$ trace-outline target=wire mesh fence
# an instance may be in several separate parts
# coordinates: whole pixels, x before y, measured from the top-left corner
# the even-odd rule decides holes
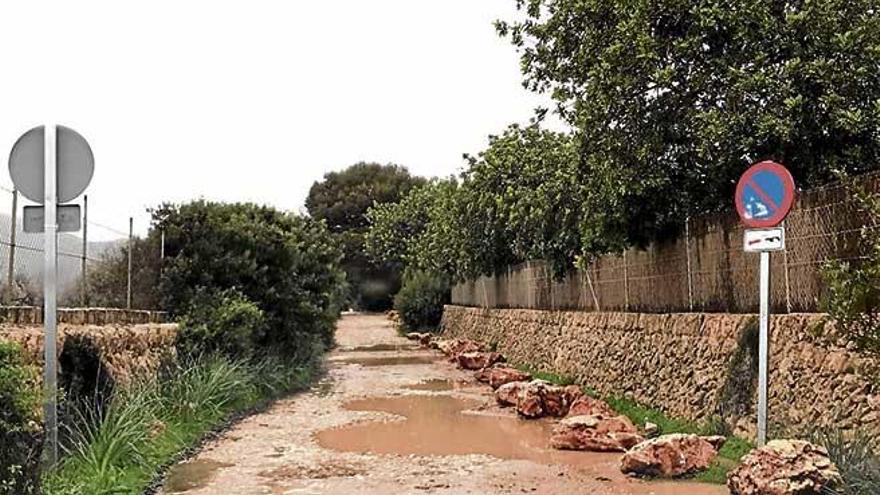
[[[458,284],[452,290],[452,304],[496,308],[565,309],[592,311],[680,312],[697,311],[744,313],[758,311],[758,254],[743,252],[743,229],[735,213],[686,219],[679,238],[647,247],[599,257],[584,270],[574,271],[557,280],[545,262],[534,261],[511,267],[503,273]],[[858,206],[849,189],[839,184],[802,193],[786,222],[786,250],[771,256],[771,305],[774,312],[820,312],[826,289],[821,269],[830,260],[856,261],[864,257],[859,240],[863,232],[876,232],[877,227]],[[880,192],[880,174],[870,174],[859,179],[860,186],[871,192]]]
[[[99,273],[111,263],[128,257],[130,242],[138,240],[133,237],[131,219],[125,218],[118,222],[105,223],[92,220],[88,216],[88,198],[82,200],[83,228],[77,233],[58,233],[58,300],[63,307],[90,306],[92,286],[89,276],[94,273]],[[41,305],[43,296],[42,292],[44,257],[43,234],[24,232],[22,222],[22,199],[13,189],[0,185],[0,278],[0,302],[4,305]],[[119,278],[124,278],[117,290],[121,293],[115,306],[142,309],[156,309],[140,307],[130,301],[138,301],[137,294],[131,294],[128,282],[132,275],[130,269]],[[160,247],[147,256],[161,256]],[[132,250],[134,255],[145,256],[140,250]]]

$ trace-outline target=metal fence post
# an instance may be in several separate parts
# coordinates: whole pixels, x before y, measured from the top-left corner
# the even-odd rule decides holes
[[[788,244],[787,242],[785,248],[783,251],[784,275],[785,290],[786,300],[786,305],[787,313],[792,313],[792,307],[790,285],[789,263],[788,256]],[[787,223],[784,221],[781,227],[785,228]]]
[[[587,278],[588,285],[591,293],[596,313],[597,312],[601,312],[598,299],[589,271],[592,264],[592,260],[587,266],[587,270],[585,271]]]
[[[689,216],[686,216],[685,223],[685,236],[686,258],[687,281],[688,285],[688,302],[689,310],[693,311],[694,307],[693,294],[693,279],[691,263],[690,246]]]
[[[129,226],[128,249],[127,283],[127,309],[131,309],[132,305],[132,258],[133,236],[133,217],[130,217]]]
[[[83,199],[83,229],[82,246],[81,269],[81,307],[88,307],[88,296],[87,267],[88,245],[88,195],[85,195]]]
[[[625,309],[628,313],[630,307],[629,300],[628,274],[627,257],[627,250],[623,250],[623,277],[624,289]]]
[[[11,222],[9,254],[8,261],[7,286],[7,297],[12,297],[13,293],[15,256],[17,231],[17,204],[18,194],[17,190],[13,190],[12,195],[12,201]]]

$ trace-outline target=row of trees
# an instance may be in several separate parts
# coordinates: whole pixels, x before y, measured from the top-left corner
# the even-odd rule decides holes
[[[567,134],[541,129],[542,109],[531,126],[510,126],[476,156],[468,157],[468,169],[458,178],[438,180],[407,195],[397,204],[378,205],[368,213],[372,227],[366,236],[366,248],[374,258],[461,279],[496,272],[511,264],[537,258],[549,260],[560,273],[591,256],[676,235],[685,216],[729,210],[736,179],[751,163],[769,158],[788,165],[801,187],[814,187],[835,179],[835,172],[856,174],[879,167],[880,144],[880,14],[871,2],[832,0],[808,2],[681,2],[672,0],[624,2],[593,0],[519,0],[520,19],[496,23],[497,31],[520,51],[526,88],[552,96],[557,114],[573,129]]]

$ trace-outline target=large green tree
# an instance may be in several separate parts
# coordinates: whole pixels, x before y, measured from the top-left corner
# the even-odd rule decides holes
[[[368,256],[365,250],[364,235],[368,228],[367,210],[376,204],[396,203],[414,188],[424,184],[424,179],[412,176],[405,167],[391,164],[387,165],[361,162],[351,166],[342,171],[325,174],[323,181],[313,183],[306,201],[306,207],[313,218],[325,221],[328,227],[342,247],[344,253],[343,266],[350,282],[352,302],[362,308],[370,310],[381,310],[389,308],[392,303],[392,296],[400,287],[400,271],[394,263],[376,262]]]
[[[570,135],[544,130],[535,124],[523,127],[512,125],[497,136],[490,136],[488,147],[477,155],[466,157],[469,166],[460,180],[439,180],[414,190],[399,203],[374,206],[367,215],[372,225],[367,237],[367,251],[377,259],[402,265],[409,269],[443,274],[455,280],[494,273],[512,264],[532,259],[549,260],[560,274],[570,268],[580,252],[580,219],[582,215],[581,184],[578,179],[578,142]]]
[[[587,184],[584,198],[588,214],[582,228],[585,250],[597,250],[608,240],[647,241],[678,223],[685,215],[729,209],[735,180],[750,163],[763,159],[774,159],[788,166],[801,186],[813,186],[833,179],[832,168],[856,173],[877,167],[880,142],[880,10],[873,0],[758,1],[754,0],[516,0],[523,16],[513,22],[499,22],[496,29],[520,50],[525,87],[552,95],[560,115],[580,133],[580,175]]]

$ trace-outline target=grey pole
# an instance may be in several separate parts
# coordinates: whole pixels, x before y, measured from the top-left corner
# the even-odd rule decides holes
[[[770,252],[760,252],[760,280],[759,284],[760,294],[759,341],[759,359],[757,429],[757,443],[759,447],[764,446],[767,439],[768,393],[768,367],[769,345],[769,305],[770,283]]]
[[[622,254],[623,260],[623,275],[624,293],[625,311],[629,312],[629,292],[628,277],[627,254],[627,250],[625,249]]]
[[[694,303],[693,277],[691,263],[690,244],[689,215],[685,220],[685,236],[686,258],[687,281],[688,287],[688,299],[689,311],[693,311]]]
[[[87,292],[88,290],[87,275],[88,237],[88,196],[85,194],[83,204],[83,229],[82,248],[81,271],[81,281],[82,285],[81,304],[84,308],[88,306],[88,297]]]
[[[56,297],[57,273],[56,269],[57,257],[56,215],[57,187],[56,163],[57,155],[56,125],[45,125],[44,144],[44,205],[45,209],[44,224],[45,247],[44,258],[44,290],[45,364],[44,372],[45,402],[45,412],[44,416],[46,435],[46,449],[49,465],[54,466],[58,459],[57,394],[57,302]]]
[[[133,224],[133,217],[130,217],[129,227],[128,250],[127,284],[127,309],[131,309],[132,305],[132,268]]]
[[[12,196],[11,226],[10,239],[7,280],[8,296],[11,296],[13,287],[14,279],[15,253],[16,248],[17,226],[17,207],[18,191],[13,189]]]

